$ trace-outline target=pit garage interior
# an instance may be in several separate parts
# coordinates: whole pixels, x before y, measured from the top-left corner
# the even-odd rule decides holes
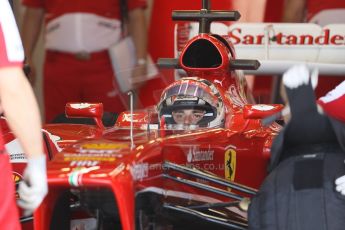
[[[345,114],[345,2],[340,0],[318,1],[304,0],[188,0],[107,0],[98,4],[127,6],[121,12],[127,12],[133,4],[139,4],[144,13],[146,39],[144,38],[146,58],[138,58],[133,65],[117,74],[130,77],[143,63],[145,76],[135,87],[114,76],[118,88],[119,102],[125,105],[121,111],[107,111],[101,101],[68,101],[62,113],[53,120],[47,121],[44,103],[44,66],[49,30],[42,25],[30,62],[26,61],[27,75],[35,74],[34,90],[42,116],[44,150],[46,154],[49,193],[33,215],[25,215],[19,210],[21,226],[24,230],[39,229],[89,229],[237,229],[248,230],[298,229],[335,230],[345,228],[345,188]],[[9,155],[24,154],[16,138],[3,117],[0,124]],[[10,0],[19,30],[23,37],[24,16],[28,6],[20,0]],[[16,190],[22,180],[26,161],[11,159]],[[134,41],[131,50],[117,54],[123,62],[132,62],[127,52],[136,52],[138,41]],[[69,23],[72,29],[89,23],[76,18],[75,24]],[[65,14],[92,14],[74,9]],[[76,58],[81,62],[90,60],[73,54],[67,58]],[[26,0],[35,10],[39,1]],[[65,2],[56,0],[52,5],[60,6]],[[93,5],[97,12],[98,3],[84,3]],[[43,16],[48,22],[53,15]],[[53,30],[62,26],[63,19]],[[102,35],[95,33],[89,39]],[[21,198],[16,191],[16,200]],[[108,29],[115,25],[108,23]],[[88,39],[78,37],[82,42]]]

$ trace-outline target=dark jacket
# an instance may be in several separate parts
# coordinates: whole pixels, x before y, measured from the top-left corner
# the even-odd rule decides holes
[[[345,125],[325,115],[318,114],[314,93],[310,85],[304,85],[295,90],[286,90],[289,98],[292,117],[290,121],[276,138],[272,146],[271,153],[270,173],[263,183],[257,195],[252,200],[248,215],[250,230],[335,230],[345,229],[345,197],[336,192],[334,182],[336,178],[345,174],[345,166],[344,162],[345,156],[344,149]]]

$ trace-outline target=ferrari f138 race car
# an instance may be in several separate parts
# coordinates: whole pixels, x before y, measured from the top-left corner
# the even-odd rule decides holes
[[[259,67],[259,61],[236,59],[236,54],[230,41],[225,37],[210,33],[210,22],[215,21],[236,20],[241,16],[235,11],[210,11],[209,1],[203,1],[202,11],[175,11],[172,16],[174,20],[186,20],[199,21],[199,34],[191,39],[183,49],[178,59],[160,59],[158,64],[162,67],[183,69],[188,75],[176,81],[163,90],[160,101],[157,106],[139,110],[126,111],[120,114],[114,126],[105,128],[102,122],[103,109],[102,104],[92,103],[67,103],[66,108],[67,117],[92,118],[96,125],[76,124],[53,124],[45,125],[46,150],[50,160],[47,167],[49,193],[40,207],[35,213],[33,222],[35,229],[108,229],[185,229],[213,227],[231,229],[247,229],[246,201],[248,197],[253,196],[265,177],[272,141],[281,128],[275,123],[265,127],[261,123],[261,119],[276,113],[282,109],[282,105],[249,104],[244,77],[239,70],[253,70]],[[181,111],[189,110],[192,114],[190,120],[181,122],[187,115]]]

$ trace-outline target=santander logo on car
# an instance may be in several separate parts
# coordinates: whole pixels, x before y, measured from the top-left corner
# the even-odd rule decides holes
[[[345,63],[345,55],[342,54],[345,52],[345,24],[332,24],[322,27],[316,24],[308,23],[237,23],[229,26],[226,34],[229,40],[234,44],[237,54],[237,58],[255,58],[261,60],[286,60],[303,61],[323,63]]]
[[[237,23],[227,24],[219,22],[215,22],[211,24],[211,33],[222,35],[233,44],[236,51],[237,58],[242,59],[275,60],[284,60],[303,61],[321,63],[345,63],[345,55],[343,55],[345,51],[345,24],[330,24],[323,27],[312,23]],[[177,25],[175,29],[175,53],[178,54],[181,48],[185,45],[186,41],[196,35],[198,31],[198,24],[191,22],[180,25]]]
[[[315,34],[311,34],[305,33],[296,35],[295,33],[281,32],[273,33],[269,38],[269,44],[288,45],[328,45],[345,46],[345,36],[337,33],[328,29],[322,29],[320,35]],[[265,45],[265,33],[258,34],[252,35],[254,34],[245,34],[241,28],[233,28],[228,34],[230,39],[234,45],[242,44],[243,45]]]

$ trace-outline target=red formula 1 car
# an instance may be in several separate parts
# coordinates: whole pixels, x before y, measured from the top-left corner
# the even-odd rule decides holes
[[[188,76],[178,80],[164,89],[160,102],[156,107],[135,111],[127,111],[120,114],[114,126],[105,128],[101,119],[103,113],[102,104],[76,103],[66,104],[66,115],[70,117],[94,118],[96,125],[62,124],[45,125],[47,150],[49,154],[48,173],[49,194],[34,215],[34,225],[35,229],[169,229],[179,229],[204,228],[214,226],[218,229],[247,229],[245,205],[246,198],[254,195],[265,176],[272,141],[281,128],[275,123],[265,128],[259,120],[282,109],[282,105],[253,105],[248,103],[244,78],[238,70],[243,69],[256,69],[259,65],[258,61],[237,59],[231,43],[223,37],[209,33],[210,22],[218,20],[236,20],[240,15],[236,12],[210,11],[208,1],[203,1],[203,10],[197,11],[173,12],[173,20],[196,20],[200,22],[200,33],[188,42],[178,59],[160,59],[160,66],[167,67],[182,68]],[[192,120],[188,122],[179,122],[185,115],[178,112],[185,109],[200,111],[192,114]]]

